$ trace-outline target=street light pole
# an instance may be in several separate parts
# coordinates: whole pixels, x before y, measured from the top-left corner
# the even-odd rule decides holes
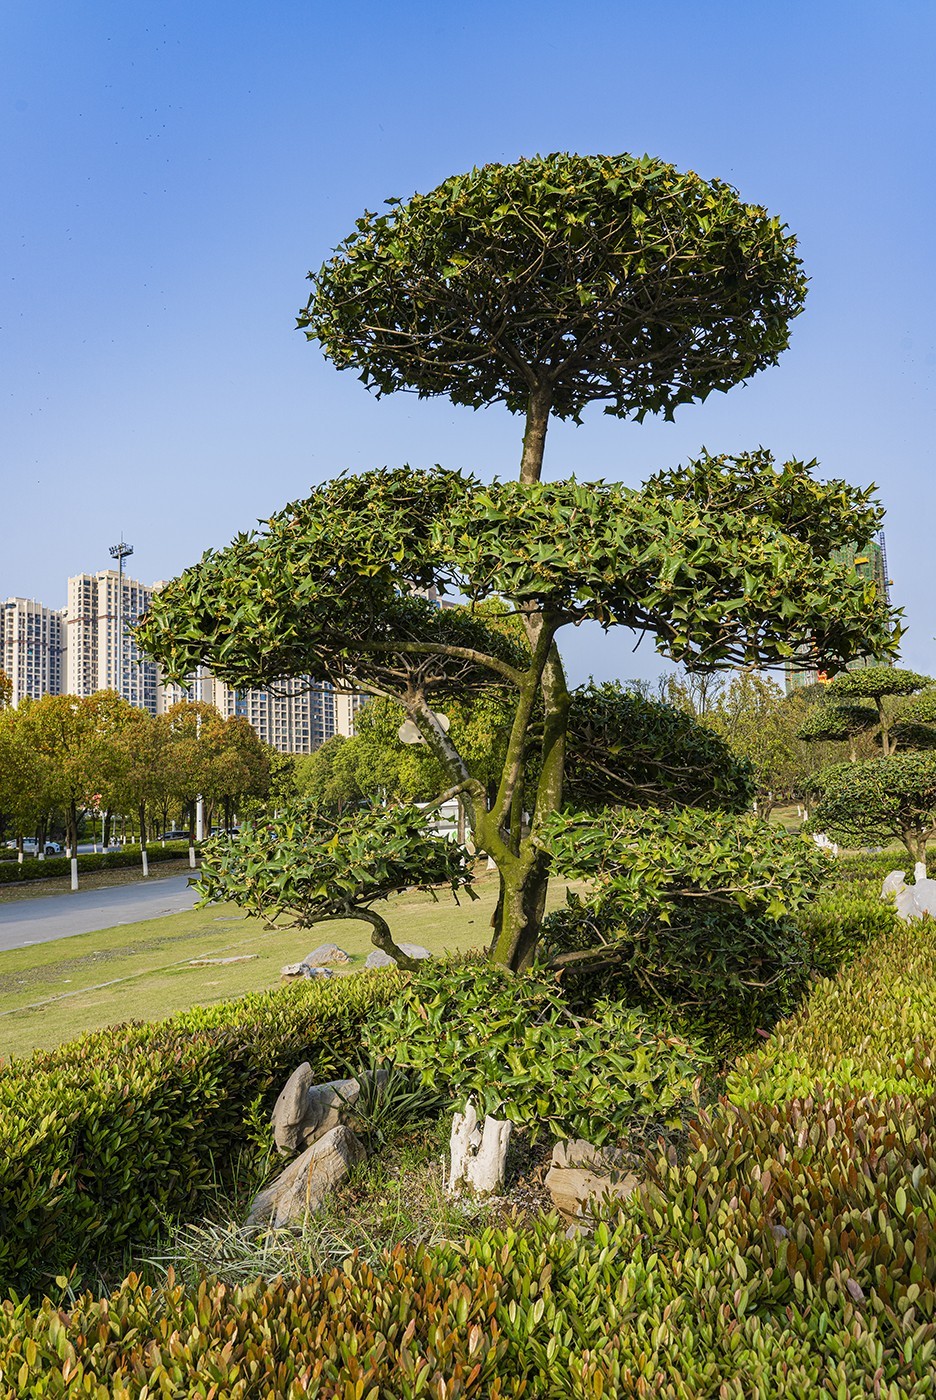
[[[133,554],[133,547],[125,542],[122,537],[120,543],[111,547],[109,551],[112,558],[118,560],[117,628],[116,691],[123,699],[123,649],[124,645],[123,628],[123,597],[122,588],[124,559]]]

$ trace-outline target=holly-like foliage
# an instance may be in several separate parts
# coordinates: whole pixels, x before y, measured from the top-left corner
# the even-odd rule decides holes
[[[387,922],[372,906],[406,887],[432,890],[447,885],[455,896],[463,890],[473,899],[471,867],[464,849],[445,839],[426,833],[426,813],[416,807],[402,807],[346,817],[333,822],[321,816],[312,804],[298,799],[272,818],[259,818],[244,824],[237,837],[215,837],[204,844],[198,888],[201,906],[217,900],[230,901],[271,928],[290,927],[306,928],[335,919],[360,919],[372,925],[372,941],[406,967],[418,966],[394,944]]]
[[[569,754],[567,759],[565,798],[573,807],[596,811],[611,805],[632,808],[687,806],[744,811],[755,797],[751,764],[735,756],[723,738],[675,706],[643,695],[637,691],[610,682],[573,691],[569,722]]]
[[[819,800],[812,813],[810,826],[847,845],[856,846],[885,844],[896,837],[901,840],[914,861],[925,860],[926,843],[936,832],[936,755],[929,752],[906,752],[883,758],[830,765],[812,780],[812,788]]]
[[[577,420],[588,403],[601,399],[618,418],[673,411],[676,406],[731,387],[775,360],[788,343],[788,321],[802,310],[806,284],[792,235],[760,206],[744,203],[730,185],[682,172],[652,157],[555,155],[471,170],[410,201],[387,200],[388,212],[365,214],[331,260],[310,276],[314,288],[299,323],[339,368],[356,368],[364,382],[382,394],[405,388],[476,407],[502,401],[512,412],[526,412],[531,389],[545,389],[554,415]]]
[[[649,1007],[662,1005],[719,1044],[746,1037],[792,1007],[808,974],[807,949],[793,918],[814,894],[830,861],[810,843],[754,816],[687,808],[668,811],[610,811],[590,820],[574,813],[553,818],[546,834],[556,870],[571,879],[589,881],[588,895],[568,894],[566,907],[548,915],[544,925],[544,951],[552,966],[563,968],[585,998],[608,986]]]

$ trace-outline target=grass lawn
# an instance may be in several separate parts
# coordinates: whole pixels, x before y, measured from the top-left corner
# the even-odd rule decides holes
[[[283,965],[299,961],[322,942],[335,942],[352,957],[351,968],[361,967],[372,948],[369,926],[359,921],[334,922],[306,930],[269,931],[228,905],[219,905],[0,953],[0,1056],[25,1055],[37,1048],[50,1048],[88,1031],[127,1020],[155,1020],[197,1004],[207,1004],[276,985]],[[428,894],[406,893],[387,902],[386,913],[395,939],[423,945],[433,954],[487,945],[497,889],[496,877],[483,874],[477,883],[478,901],[463,898],[460,907],[448,896],[435,903]],[[192,967],[192,959],[238,957],[253,954],[249,961]],[[562,902],[565,887],[557,880],[550,889],[550,908]]]

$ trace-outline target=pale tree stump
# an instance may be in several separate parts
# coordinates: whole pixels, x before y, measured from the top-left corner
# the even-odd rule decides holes
[[[468,1100],[464,1114],[455,1112],[450,1141],[451,1169],[447,1189],[451,1194],[467,1187],[480,1196],[499,1193],[504,1187],[506,1155],[512,1127],[511,1122],[485,1117],[483,1127],[479,1127],[477,1112],[472,1101]]]

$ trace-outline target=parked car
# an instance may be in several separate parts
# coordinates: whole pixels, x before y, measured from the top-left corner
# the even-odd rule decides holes
[[[62,854],[64,849],[61,843],[49,840],[45,842],[44,850],[45,856],[52,856]]]
[[[189,832],[186,830],[174,830],[165,831],[160,839],[164,841],[189,840]]]
[[[239,827],[235,826],[228,828],[221,826],[213,826],[210,833],[212,837],[227,835],[234,836],[239,834]]]

